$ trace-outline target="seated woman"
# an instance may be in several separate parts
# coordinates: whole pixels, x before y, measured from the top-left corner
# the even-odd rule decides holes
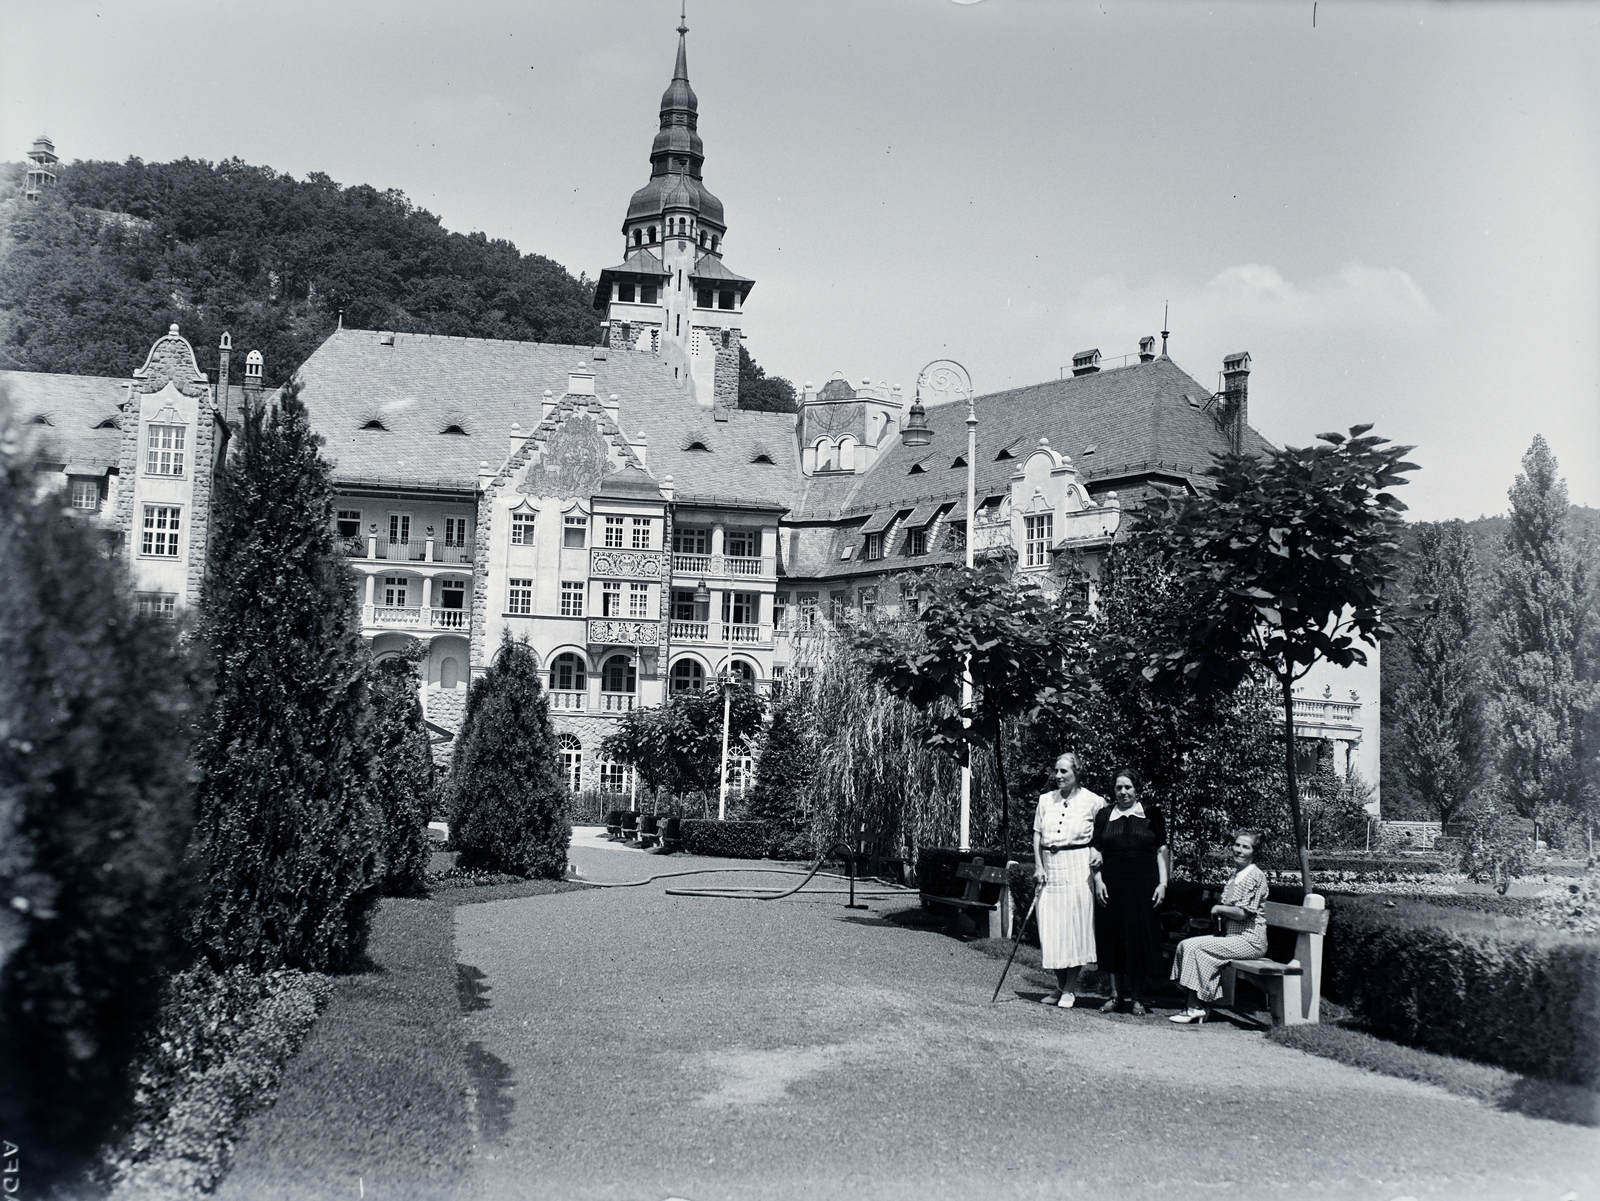
[[[1236,832],[1232,849],[1236,872],[1224,888],[1221,902],[1212,907],[1211,914],[1225,919],[1225,934],[1186,938],[1177,946],[1171,977],[1189,991],[1189,1004],[1184,1012],[1170,1016],[1171,1021],[1181,1023],[1202,1023],[1210,1013],[1206,1005],[1219,999],[1221,974],[1228,961],[1264,957],[1267,949],[1267,927],[1262,913],[1268,897],[1268,880],[1255,861],[1265,838],[1260,831],[1243,830]]]

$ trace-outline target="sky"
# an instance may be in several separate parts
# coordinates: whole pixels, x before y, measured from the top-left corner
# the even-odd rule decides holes
[[[1535,434],[1551,443],[1575,502],[1600,507],[1600,3],[1068,2],[1045,0],[689,0],[688,60],[706,152],[705,183],[727,206],[726,264],[758,282],[745,311],[746,347],[769,372],[820,384],[833,373],[912,386],[923,363],[946,356],[967,366],[979,395],[1058,376],[1077,351],[1097,347],[1110,364],[1169,322],[1171,356],[1201,383],[1216,387],[1224,354],[1251,352],[1251,423],[1274,442],[1304,445],[1322,431],[1371,422],[1423,467],[1401,494],[1417,520],[1496,514]],[[630,194],[648,179],[648,153],[675,53],[678,0],[520,0],[516,3],[276,0],[0,0],[0,157],[16,159],[45,131],[65,159],[228,158],[402,191],[457,231],[482,230],[592,277],[622,259],[621,223]]]

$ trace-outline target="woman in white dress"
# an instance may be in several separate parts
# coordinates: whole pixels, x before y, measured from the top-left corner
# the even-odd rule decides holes
[[[1037,910],[1043,966],[1055,972],[1058,988],[1043,998],[1043,1003],[1068,1008],[1074,1005],[1082,966],[1095,961],[1094,910],[1090,881],[1093,852],[1091,848],[1095,816],[1108,802],[1079,784],[1081,765],[1077,756],[1069,751],[1056,759],[1055,771],[1058,789],[1040,795],[1034,822],[1035,883],[1039,891]]]

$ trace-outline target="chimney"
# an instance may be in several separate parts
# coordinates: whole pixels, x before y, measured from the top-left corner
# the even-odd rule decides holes
[[[221,335],[219,346],[218,386],[217,407],[223,418],[225,424],[231,424],[232,416],[229,383],[230,376],[231,334],[225,330]]]
[[[251,350],[246,357],[244,384],[244,404],[247,411],[254,411],[259,404],[263,383],[263,358],[259,350]]]
[[[593,371],[586,362],[580,360],[575,369],[569,372],[569,386],[566,393],[573,395],[595,396],[595,376]]]
[[[1079,352],[1073,355],[1072,364],[1074,377],[1100,372],[1099,363],[1101,356],[1099,349],[1092,349]]]
[[[1139,363],[1147,363],[1153,361],[1156,357],[1154,336],[1145,336],[1139,340]]]
[[[1227,416],[1230,450],[1235,454],[1242,453],[1244,432],[1248,419],[1248,381],[1251,359],[1247,351],[1225,356],[1223,366],[1224,390],[1224,412]]]

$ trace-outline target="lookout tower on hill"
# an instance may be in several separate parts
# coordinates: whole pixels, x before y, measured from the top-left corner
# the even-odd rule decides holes
[[[26,172],[23,195],[26,200],[39,201],[45,188],[53,188],[57,182],[57,175],[53,167],[59,162],[52,140],[45,134],[36,138],[28,155],[30,164]]]
[[[601,271],[593,306],[608,315],[607,345],[659,353],[676,378],[686,382],[702,406],[728,408],[737,404],[738,354],[743,305],[755,283],[724,266],[721,249],[726,232],[723,205],[703,184],[703,144],[698,132],[698,101],[687,76],[685,23],[679,23],[680,38],[673,77],[661,100],[659,130],[651,146],[651,178],[631,199],[623,225],[624,257],[621,264]]]

